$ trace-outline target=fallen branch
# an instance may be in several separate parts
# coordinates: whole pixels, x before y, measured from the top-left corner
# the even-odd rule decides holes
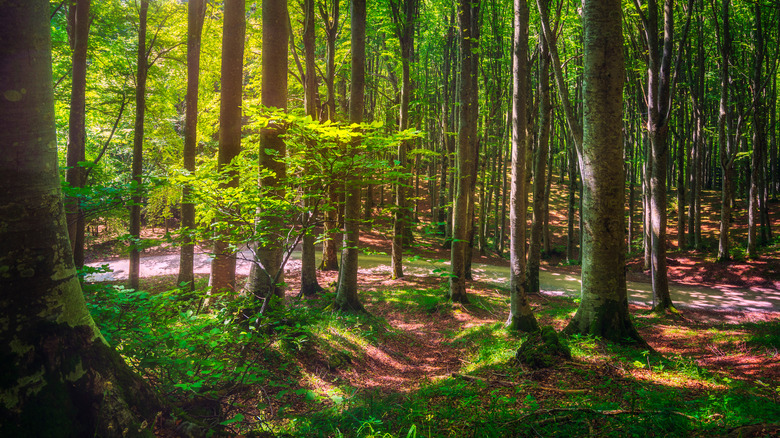
[[[506,423],[508,424],[520,422],[534,415],[547,414],[552,414],[565,412],[582,413],[586,413],[605,416],[634,415],[652,415],[667,414],[680,416],[692,421],[698,421],[698,419],[683,413],[676,411],[647,411],[625,410],[613,410],[601,411],[589,408],[553,408],[551,409],[540,409],[524,415]]]
[[[519,385],[515,382],[513,382],[496,379],[488,379],[480,377],[467,375],[456,373],[452,373],[452,378],[457,378],[468,381],[476,381],[483,382],[487,384],[500,384],[498,385],[513,387]]]
[[[497,379],[491,379],[457,373],[453,373],[452,377],[468,381],[476,381],[483,382],[487,384],[498,384],[504,386],[515,387],[520,385],[521,383]],[[562,389],[538,385],[537,388],[547,391],[571,394],[587,393],[590,389]]]

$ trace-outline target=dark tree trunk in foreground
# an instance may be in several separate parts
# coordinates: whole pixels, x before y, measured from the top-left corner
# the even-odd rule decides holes
[[[197,144],[198,98],[201,39],[206,7],[206,0],[190,0],[188,4],[187,72],[187,86],[183,159],[184,169],[191,173],[195,171],[196,148]],[[187,283],[187,286],[191,291],[194,287],[194,240],[189,236],[195,225],[195,205],[190,198],[192,190],[187,184],[183,189],[181,212],[182,217],[181,228],[183,239],[180,256],[178,283]]]
[[[513,84],[512,107],[512,134],[510,204],[510,311],[506,326],[513,330],[533,331],[539,328],[526,296],[527,281],[526,276],[526,251],[525,247],[526,227],[526,192],[525,188],[526,138],[527,118],[525,117],[526,111],[528,36],[529,11],[526,0],[514,0],[514,28],[512,66]]]
[[[264,0],[262,5],[263,11],[263,52],[262,65],[263,69],[261,99],[262,105],[285,111],[287,107],[287,98],[288,84],[287,80],[288,34],[287,0]],[[261,240],[254,243],[256,258],[251,267],[246,290],[258,298],[267,299],[274,295],[279,298],[284,298],[284,290],[281,284],[284,278],[283,262],[285,227],[284,212],[272,209],[268,211],[258,208],[256,223],[256,227],[263,227]],[[282,136],[283,132],[279,127],[269,126],[260,134],[259,157],[259,169],[270,171],[269,175],[262,178],[259,183],[264,197],[280,200],[284,197],[284,180],[286,176],[286,167],[284,163],[286,152],[286,145]]]
[[[86,169],[79,164],[86,160],[85,151],[86,136],[85,127],[85,118],[87,59],[88,40],[90,25],[90,0],[75,0],[70,3],[69,18],[71,31],[72,57],[72,84],[68,132],[68,143],[66,164],[67,168],[66,179],[70,186],[74,188],[83,188],[86,182]],[[80,208],[78,199],[67,199],[67,214],[68,232],[76,266],[81,268],[84,264],[85,216]]]
[[[348,175],[346,179],[346,193],[344,217],[344,238],[335,307],[341,310],[356,311],[362,311],[363,307],[359,300],[357,290],[358,258],[359,253],[358,248],[360,224],[360,205],[361,193],[360,178],[355,175]],[[366,0],[352,0],[352,27],[351,31],[352,65],[351,75],[352,83],[350,97],[350,123],[362,123],[363,119],[365,75],[365,44],[366,22]],[[354,148],[350,153],[355,154]]]
[[[91,436],[116,437],[124,435],[152,436],[151,427],[159,406],[154,394],[141,378],[133,374],[118,354],[105,343],[87,310],[73,264],[58,176],[51,66],[49,3],[44,0],[10,0],[0,3],[0,188],[0,204],[3,208],[0,218],[0,305],[3,322],[0,326],[0,401],[0,436],[9,437]]]
[[[222,52],[220,121],[218,163],[219,171],[223,170],[241,152],[241,115],[244,41],[245,31],[245,0],[225,0]],[[211,285],[213,291],[235,290],[235,278],[236,258],[227,241],[218,238],[214,245],[215,256],[211,265]],[[233,172],[221,183],[223,187],[237,187],[239,182],[238,175]]]
[[[565,329],[567,333],[591,334],[615,340],[640,339],[629,318],[625,271],[624,191],[624,167],[614,165],[614,157],[622,157],[622,89],[624,81],[623,44],[621,6],[620,0],[584,0],[583,5],[583,38],[584,66],[583,87],[584,107],[582,152],[580,158],[583,186],[583,207],[582,288],[581,301],[576,314]]]
[[[147,0],[141,0],[139,15],[139,27],[137,53],[137,72],[135,98],[136,108],[133,143],[132,176],[134,187],[130,211],[130,221],[129,232],[131,239],[131,247],[129,263],[129,287],[136,290],[139,284],[140,262],[140,251],[138,247],[140,238],[141,218],[141,193],[143,157],[144,128],[145,106],[146,100],[145,96],[148,66],[146,52],[147,15],[149,5]]]

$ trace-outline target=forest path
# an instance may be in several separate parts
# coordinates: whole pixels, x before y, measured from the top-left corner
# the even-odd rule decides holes
[[[377,390],[381,392],[407,393],[417,389],[426,382],[449,377],[462,368],[463,346],[454,346],[447,334],[458,333],[463,327],[463,320],[452,316],[457,313],[449,310],[439,311],[437,304],[428,309],[422,308],[416,303],[405,303],[402,298],[410,296],[402,294],[393,299],[374,298],[365,303],[368,312],[389,324],[391,329],[379,335],[382,341],[363,347],[362,354],[356,355],[351,368],[341,373],[355,387]],[[369,274],[362,280],[383,288],[413,290],[429,290],[440,286],[439,280],[420,276],[408,276],[398,280],[388,280],[383,274]],[[494,322],[486,320],[472,321],[479,324]]]
[[[682,307],[707,310],[770,311],[780,311],[780,292],[777,288],[754,286],[747,288],[740,288],[728,285],[718,285],[707,287],[681,284],[670,282],[670,291],[673,301]],[[579,273],[570,267],[544,267],[540,274],[540,287],[544,293],[553,295],[579,296],[581,286]],[[141,260],[141,277],[165,276],[178,274],[179,255],[175,254],[144,256]],[[448,270],[449,261],[411,257],[404,260],[405,272],[408,274],[437,276],[441,270]],[[472,267],[475,279],[505,287],[509,281],[509,267],[475,263]],[[92,262],[87,265],[95,268],[106,264],[112,272],[89,275],[88,281],[126,280],[129,262],[125,259]],[[389,277],[390,271],[390,257],[383,254],[360,254],[360,275],[385,274]],[[627,281],[629,300],[634,303],[652,304],[652,289],[649,283],[638,281]],[[210,270],[210,255],[205,253],[198,253],[195,258],[195,273],[208,274]],[[251,251],[239,252],[238,275],[248,275],[251,262]],[[300,251],[294,251],[286,267],[291,277],[300,267]]]

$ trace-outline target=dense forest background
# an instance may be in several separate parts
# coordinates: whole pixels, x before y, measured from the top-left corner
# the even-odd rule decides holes
[[[118,414],[91,420],[103,434],[125,424],[163,436],[249,435],[260,436],[506,436],[610,434],[759,436],[778,432],[780,369],[777,365],[780,243],[776,234],[780,180],[777,111],[780,8],[768,1],[726,0],[572,2],[567,0],[446,2],[426,0],[319,0],[246,2],[242,0],[66,0],[48,3],[55,133],[68,241],[91,317],[89,354],[62,373],[64,382],[95,363],[96,374],[124,389],[118,396],[99,398],[101,377],[84,391]],[[719,290],[752,293],[735,308],[698,307],[691,301]],[[548,275],[582,279],[576,299],[544,294]],[[627,280],[648,283],[649,300],[629,303]],[[174,255],[175,265],[143,279],[142,265]],[[106,272],[115,259],[129,259],[126,282]],[[85,398],[55,415],[57,425],[89,403]],[[31,420],[9,414],[8,431]],[[197,273],[198,257],[208,256],[209,274]],[[678,295],[681,283],[700,287]]]

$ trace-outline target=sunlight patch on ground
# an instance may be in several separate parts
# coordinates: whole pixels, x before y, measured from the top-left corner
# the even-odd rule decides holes
[[[725,385],[703,380],[693,379],[689,376],[671,372],[657,372],[644,369],[633,369],[628,374],[639,381],[670,387],[685,389],[695,389],[699,390],[704,389],[723,391],[729,388]]]

